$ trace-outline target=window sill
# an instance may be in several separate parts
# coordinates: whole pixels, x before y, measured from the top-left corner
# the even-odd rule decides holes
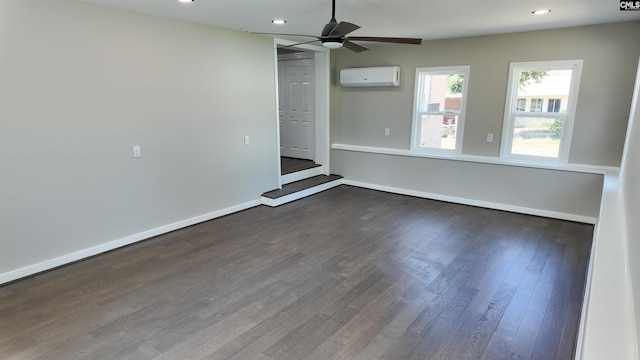
[[[574,172],[598,174],[603,174],[620,171],[618,167],[598,166],[594,165],[563,163],[558,164],[554,163],[540,163],[517,161],[506,160],[495,157],[470,155],[438,155],[419,153],[413,152],[407,149],[401,149],[365,146],[335,143],[330,146],[335,150],[353,151],[358,152],[381,154],[401,156],[417,157],[456,161],[491,164],[498,165],[522,167]]]

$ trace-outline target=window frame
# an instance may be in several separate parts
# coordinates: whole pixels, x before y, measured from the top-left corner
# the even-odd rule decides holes
[[[543,163],[568,163],[571,143],[583,63],[582,59],[575,60],[560,60],[525,62],[512,62],[509,67],[508,84],[505,106],[501,144],[500,158],[514,162]],[[541,111],[543,112],[520,111],[516,110],[517,103],[519,80],[518,74],[522,71],[533,71],[572,70],[571,80],[567,102],[567,113]],[[515,118],[518,116],[546,118],[553,117],[561,117],[565,119],[557,157],[550,157],[535,155],[511,154],[513,136],[515,129]],[[543,110],[546,110],[543,103]]]
[[[410,151],[417,154],[459,156],[462,154],[466,108],[470,67],[469,65],[459,65],[455,66],[423,67],[416,68],[414,88],[414,96],[411,135],[411,144]],[[424,85],[422,79],[424,75],[443,75],[445,74],[463,74],[464,79],[462,91],[461,108],[460,113],[457,113],[455,148],[449,149],[426,147],[420,146],[422,124],[421,117],[424,115],[442,115],[443,118],[452,113],[443,112],[438,112],[420,111],[421,99],[421,95]]]

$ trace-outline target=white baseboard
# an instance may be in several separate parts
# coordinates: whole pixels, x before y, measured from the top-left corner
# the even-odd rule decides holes
[[[324,191],[337,186],[341,185],[343,179],[337,179],[332,181],[328,182],[300,191],[291,194],[275,199],[267,198],[262,196],[262,204],[272,207],[276,207],[311,195]]]
[[[376,190],[399,194],[455,203],[518,213],[530,215],[546,217],[583,223],[592,224],[596,224],[596,218],[572,214],[551,211],[517,206],[506,204],[483,201],[444,195],[417,191],[355,181],[351,180],[343,179],[343,184]]]
[[[262,201],[256,200],[192,218],[156,228],[102,244],[89,248],[21,268],[6,273],[0,274],[0,284],[2,284],[16,280],[58,267],[67,264],[93,256],[160,235],[199,223],[210,220],[260,205]]]

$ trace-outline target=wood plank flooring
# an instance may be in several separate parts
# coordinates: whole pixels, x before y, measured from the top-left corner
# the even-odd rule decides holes
[[[0,359],[188,359],[276,360],[365,359],[573,359],[593,226],[408,197],[346,186],[342,186],[275,208],[261,206],[167,234],[43,274],[0,287]]]
[[[280,157],[281,167],[281,175],[284,175],[296,172],[313,168],[321,166],[320,164],[316,164],[313,160],[300,159],[296,158],[284,157]]]

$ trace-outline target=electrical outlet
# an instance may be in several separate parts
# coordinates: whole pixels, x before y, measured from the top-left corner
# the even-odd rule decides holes
[[[385,136],[389,136],[390,134],[390,128],[385,128],[384,132]]]
[[[137,145],[135,146],[133,146],[133,157],[136,158],[140,158],[141,156],[141,146]]]
[[[493,133],[488,133],[487,136],[487,141],[488,143],[492,143],[493,141]]]

